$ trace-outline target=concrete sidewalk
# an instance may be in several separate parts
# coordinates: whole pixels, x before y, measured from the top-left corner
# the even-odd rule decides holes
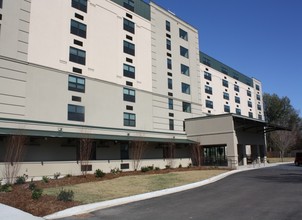
[[[240,172],[256,169],[275,166],[282,164],[288,164],[286,163],[277,163],[273,164],[267,164],[264,166],[249,167],[241,168],[237,170],[233,170],[216,176],[199,182],[193,183],[178,187],[171,188],[143,194],[122,198],[101,202],[94,203],[75,207],[71,208],[49,215],[42,218],[36,217],[28,213],[22,211],[18,209],[1,204],[0,205],[0,220],[5,220],[9,219],[18,220],[32,220],[55,219],[62,218],[77,215],[83,214],[91,212],[98,210],[133,202],[144,200],[182,191],[191,189],[212,183],[224,178],[230,175]]]

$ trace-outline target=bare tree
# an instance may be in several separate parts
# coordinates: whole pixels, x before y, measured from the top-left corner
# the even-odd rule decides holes
[[[202,165],[202,161],[203,149],[201,145],[197,143],[191,145],[191,157],[193,165],[200,167]]]
[[[135,171],[139,168],[141,161],[145,148],[146,147],[148,143],[140,140],[136,140],[131,142],[131,156],[133,164],[133,167]]]
[[[9,184],[13,184],[15,179],[17,176],[19,172],[21,165],[21,163],[23,160],[25,152],[25,144],[27,140],[26,136],[20,135],[12,135],[7,138],[6,143],[6,150],[4,158],[4,177]]]
[[[275,131],[271,132],[270,137],[270,138],[273,143],[275,148],[277,148],[280,152],[280,156],[283,162],[284,154],[286,152],[292,147],[296,144],[297,140],[297,132],[298,132],[296,128],[292,128],[294,129],[292,131],[282,130]]]
[[[175,151],[175,143],[169,142],[171,143],[166,144],[168,145],[164,147],[164,156],[166,160],[167,158],[167,166],[171,167],[171,169],[174,165]]]
[[[89,161],[91,157],[92,149],[92,143],[93,143],[92,139],[86,138],[81,138],[80,140],[79,153],[79,157],[81,169],[82,175],[86,177],[88,170]]]

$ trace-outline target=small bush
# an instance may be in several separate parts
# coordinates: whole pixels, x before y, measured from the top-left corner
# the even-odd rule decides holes
[[[1,186],[0,187],[0,192],[11,192],[12,190],[12,185],[10,184],[5,184]]]
[[[147,172],[153,170],[154,169],[153,166],[144,166],[146,167],[141,167],[141,171],[143,172]]]
[[[159,167],[155,167],[156,172],[157,171],[161,169]]]
[[[54,179],[56,179],[57,180],[61,174],[60,172],[56,172],[55,174],[54,172]]]
[[[178,168],[182,168],[182,164],[179,164]]]
[[[165,169],[170,169],[172,167],[169,165],[164,166],[167,168]]]
[[[114,174],[118,174],[118,173],[122,172],[119,168],[115,168],[113,169],[112,170],[111,168],[110,173]]]
[[[95,177],[100,178],[105,176],[105,174],[102,170],[98,169],[97,169],[94,174],[95,174]]]
[[[37,200],[42,196],[43,190],[38,188],[35,188],[32,192],[32,199]]]
[[[28,175],[24,174],[22,175],[24,176],[17,176],[16,179],[15,183],[19,185],[20,184],[24,184],[26,181],[28,177]]]
[[[32,191],[34,191],[36,188],[36,184],[32,182],[30,183],[28,188]]]
[[[187,167],[187,168],[191,168],[192,167],[192,163],[189,163]]]
[[[68,174],[64,177],[68,178],[72,177],[72,174]]]
[[[74,196],[74,192],[71,190],[66,190],[62,189],[57,196],[57,200],[66,202],[69,201],[73,201]]]
[[[45,176],[42,177],[42,182],[47,183],[49,182],[49,177]]]

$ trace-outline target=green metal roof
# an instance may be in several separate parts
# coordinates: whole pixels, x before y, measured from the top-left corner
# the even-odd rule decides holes
[[[252,78],[248,77],[247,76],[228,66],[221,62],[202,52],[200,52],[200,63],[202,63],[206,65],[235,79],[252,87],[253,87],[253,82]]]
[[[144,1],[142,0],[133,0],[134,4],[134,13],[135,13],[148,20],[151,20],[151,14],[150,5]],[[124,7],[124,2],[126,3],[129,1],[125,0],[110,0],[123,7]]]
[[[187,139],[167,138],[142,137],[136,136],[122,136],[114,135],[92,134],[85,134],[69,132],[52,131],[32,130],[26,130],[14,129],[0,128],[0,134],[3,135],[19,135],[21,134],[26,136],[45,137],[67,138],[86,138],[102,140],[110,140],[125,141],[129,141],[140,140],[148,142],[170,143],[183,143],[185,144],[196,143],[192,141]]]

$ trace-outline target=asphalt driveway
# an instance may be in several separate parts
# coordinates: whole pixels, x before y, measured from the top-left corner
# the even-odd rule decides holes
[[[198,188],[160,197],[101,210],[81,216],[65,218],[65,220],[80,219],[88,219],[92,220],[96,219],[109,220],[117,219],[132,220],[138,219],[151,220],[171,219],[180,220],[188,219],[211,220],[217,220],[221,219],[226,220],[252,219],[277,220],[302,219],[302,167],[296,167],[288,164],[274,167],[261,169],[238,173],[230,176],[217,182]]]

